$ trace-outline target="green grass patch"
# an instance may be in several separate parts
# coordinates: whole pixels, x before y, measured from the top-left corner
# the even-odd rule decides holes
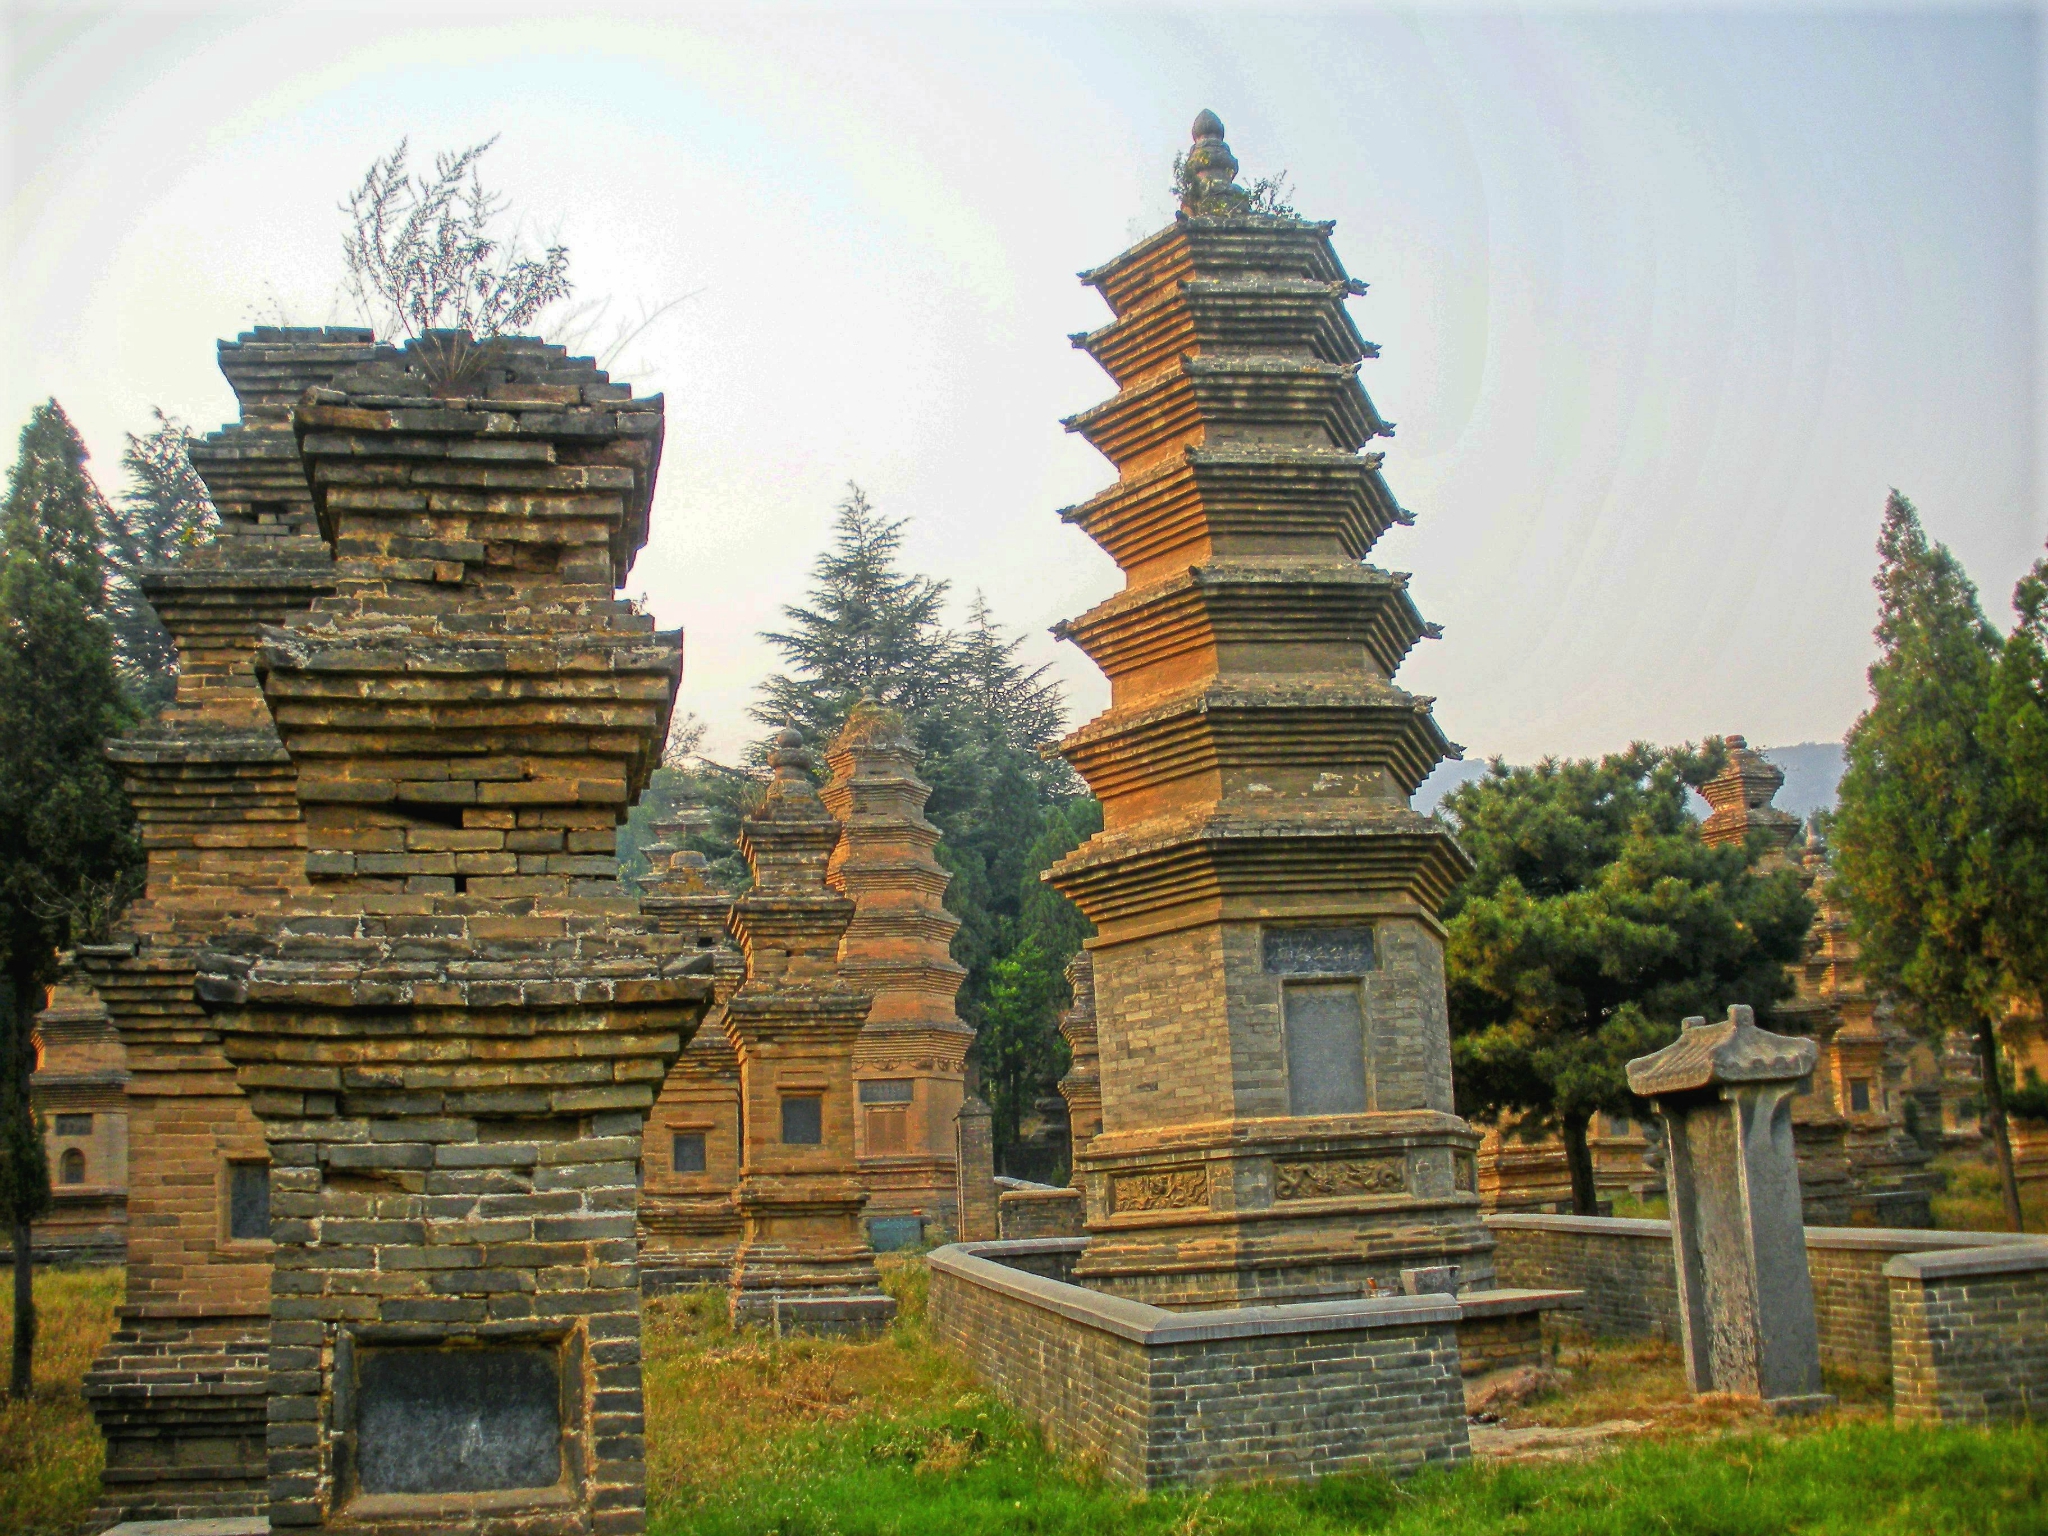
[[[111,1334],[115,1308],[122,1296],[123,1271],[118,1268],[37,1271],[34,1280],[38,1319],[34,1396],[0,1405],[0,1531],[30,1536],[58,1536],[75,1528],[97,1501],[105,1448],[81,1391],[82,1377]],[[11,1355],[13,1330],[11,1285],[0,1298],[0,1372]]]
[[[732,1333],[719,1296],[683,1297],[649,1304],[648,1365],[650,1536],[1056,1536],[1124,1532],[1179,1536],[1553,1536],[1683,1535],[2004,1536],[2048,1532],[2048,1432],[2029,1425],[1992,1431],[1893,1429],[1875,1403],[1824,1421],[1706,1428],[1675,1401],[1655,1432],[1583,1461],[1478,1465],[1396,1481],[1374,1476],[1138,1496],[1105,1481],[1091,1466],[1049,1452],[1036,1428],[1005,1409],[929,1343],[923,1327],[924,1266],[896,1260],[885,1275],[903,1314],[884,1340],[860,1346]],[[1669,1345],[1581,1346],[1572,1391],[1530,1416],[1549,1422],[1577,1423],[1683,1396]]]

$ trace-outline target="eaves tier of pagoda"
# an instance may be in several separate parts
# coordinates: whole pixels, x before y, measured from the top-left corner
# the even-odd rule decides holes
[[[1416,641],[1436,633],[1410,599],[1407,575],[1364,563],[1382,533],[1411,519],[1395,502],[1369,443],[1392,432],[1359,383],[1359,365],[1377,350],[1361,338],[1345,307],[1365,286],[1349,278],[1331,245],[1332,223],[1231,212],[1183,216],[1081,280],[1101,292],[1116,318],[1073,340],[1110,372],[1120,392],[1066,423],[1117,465],[1118,483],[1061,516],[1096,540],[1125,573],[1125,590],[1055,632],[1081,647],[1111,680],[1112,706],[1061,746],[1104,805],[1105,833],[1059,865],[1055,882],[1102,925],[1144,921],[1159,908],[1320,889],[1384,891],[1434,912],[1465,868],[1456,844],[1407,800],[1440,759],[1456,755],[1422,699],[1395,686],[1391,678]]]

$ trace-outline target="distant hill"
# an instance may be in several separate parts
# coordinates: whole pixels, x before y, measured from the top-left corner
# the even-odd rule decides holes
[[[1773,801],[1779,808],[1803,817],[1817,810],[1834,808],[1844,765],[1843,747],[1838,741],[1762,749],[1763,755],[1785,773],[1786,782]],[[1442,762],[1412,797],[1415,809],[1426,814],[1435,811],[1445,796],[1462,784],[1481,778],[1488,771],[1485,755],[1474,753],[1463,760]],[[1703,817],[1707,809],[1705,801],[1695,797],[1695,812]]]

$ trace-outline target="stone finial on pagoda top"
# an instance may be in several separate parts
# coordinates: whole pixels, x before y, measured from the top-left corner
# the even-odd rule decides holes
[[[1626,1070],[1630,1090],[1639,1097],[1653,1098],[1733,1085],[1791,1081],[1812,1073],[1818,1052],[1813,1040],[1776,1034],[1756,1027],[1751,1007],[1733,1004],[1725,1021],[1709,1026],[1703,1017],[1686,1018],[1680,1038],[1657,1053],[1628,1062]]]
[[[1770,857],[1787,862],[1801,826],[1800,818],[1773,805],[1772,799],[1785,782],[1784,772],[1760,753],[1751,749],[1743,735],[1731,735],[1724,739],[1729,753],[1727,766],[1701,788],[1713,811],[1702,826],[1702,838],[1711,846],[1743,843],[1756,832],[1768,839]]]
[[[814,761],[799,729],[792,725],[779,732],[767,759],[773,775],[760,806],[741,822],[739,845],[753,875],[753,887],[734,903],[729,926],[748,958],[750,979],[785,974],[837,985],[837,946],[855,907],[851,900],[827,885],[827,866],[843,830],[823,803],[809,776]],[[867,1000],[862,998],[858,1014],[865,1014]]]
[[[1214,112],[1204,109],[1195,119],[1192,130],[1193,146],[1181,162],[1180,211],[1189,216],[1238,216],[1251,211],[1251,195],[1235,183],[1239,165],[1224,137],[1224,125]]]

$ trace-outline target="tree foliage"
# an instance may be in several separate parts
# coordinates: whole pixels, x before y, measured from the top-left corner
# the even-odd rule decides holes
[[[1674,1038],[1680,1018],[1746,1002],[1763,1014],[1790,989],[1784,967],[1798,956],[1813,913],[1790,870],[1766,877],[1751,867],[1755,850],[1708,847],[1688,807],[1688,788],[1706,781],[1725,759],[1718,742],[1702,752],[1635,747],[1596,761],[1546,760],[1529,769],[1494,763],[1486,777],[1455,790],[1444,805],[1476,867],[1446,904],[1446,972],[1460,1109],[1483,1120],[1509,1113],[1562,1132],[1572,1173],[1575,1208],[1590,1214],[1595,1200],[1586,1130],[1594,1112],[1630,1112],[1624,1064]]]
[[[12,1386],[17,1395],[28,1392],[34,1335],[32,1300],[22,1282],[29,1259],[29,1223],[49,1206],[48,1169],[28,1094],[35,1059],[30,1033],[63,949],[104,929],[119,906],[138,887],[143,860],[130,809],[104,756],[104,743],[131,719],[117,676],[111,630],[95,611],[102,598],[104,569],[98,535],[106,505],[84,468],[86,450],[53,400],[35,411],[23,432],[0,514],[0,963],[6,974],[5,1040],[0,1040],[0,1204],[13,1228],[17,1268],[17,1310]]]
[[[107,570],[105,612],[113,631],[118,670],[132,697],[145,713],[152,713],[169,703],[176,689],[176,647],[141,590],[140,575],[146,568],[168,564],[211,537],[219,521],[206,488],[187,456],[193,435],[180,421],[154,410],[156,426],[145,435],[128,434],[123,463],[128,485],[115,505],[107,510],[103,541]]]
[[[1065,728],[1065,703],[1046,666],[1030,667],[1021,658],[1022,638],[1006,634],[979,593],[957,631],[946,623],[947,585],[903,568],[904,521],[881,515],[856,485],[837,507],[832,543],[816,561],[806,599],[784,609],[784,625],[764,636],[782,652],[785,670],[765,680],[753,715],[766,728],[795,723],[821,748],[835,738],[853,704],[865,695],[900,710],[922,754],[918,771],[933,790],[925,812],[943,834],[937,855],[952,875],[945,902],[961,923],[951,954],[968,971],[957,1002],[963,1018],[980,1031],[974,1059],[995,1114],[999,1162],[1015,1169],[1022,1122],[1065,1070],[1064,1050],[1052,1026],[1067,998],[1062,971],[1088,930],[1076,909],[1037,880],[1041,870],[1099,826],[1099,812],[1062,761],[1046,752]],[[715,812],[704,850],[718,869],[732,819],[716,808],[721,794],[736,807],[750,786],[731,769],[697,759],[663,788],[695,796]]]
[[[528,328],[547,307],[571,294],[567,247],[554,243],[532,253],[516,233],[501,230],[507,199],[482,184],[478,163],[496,142],[496,137],[455,152],[436,154],[433,175],[411,173],[408,140],[402,139],[389,156],[378,156],[344,206],[350,223],[342,241],[347,285],[367,321],[379,335],[419,337],[434,329],[457,329],[483,340]]]
[[[1907,1014],[1932,1035],[1962,1029],[1975,1040],[1983,1068],[1985,1118],[1997,1154],[2009,1221],[2021,1220],[2004,1112],[1997,1026],[2016,989],[2039,995],[2040,907],[2026,904],[2043,888],[2038,827],[2043,790],[2040,744],[2039,590],[2034,575],[2020,583],[2021,622],[2013,655],[1982,612],[1974,585],[1947,547],[1929,541],[1911,502],[1893,490],[1880,531],[1878,658],[1869,671],[1872,704],[1849,731],[1834,834],[1838,881],[1869,978],[1907,1003]]]

